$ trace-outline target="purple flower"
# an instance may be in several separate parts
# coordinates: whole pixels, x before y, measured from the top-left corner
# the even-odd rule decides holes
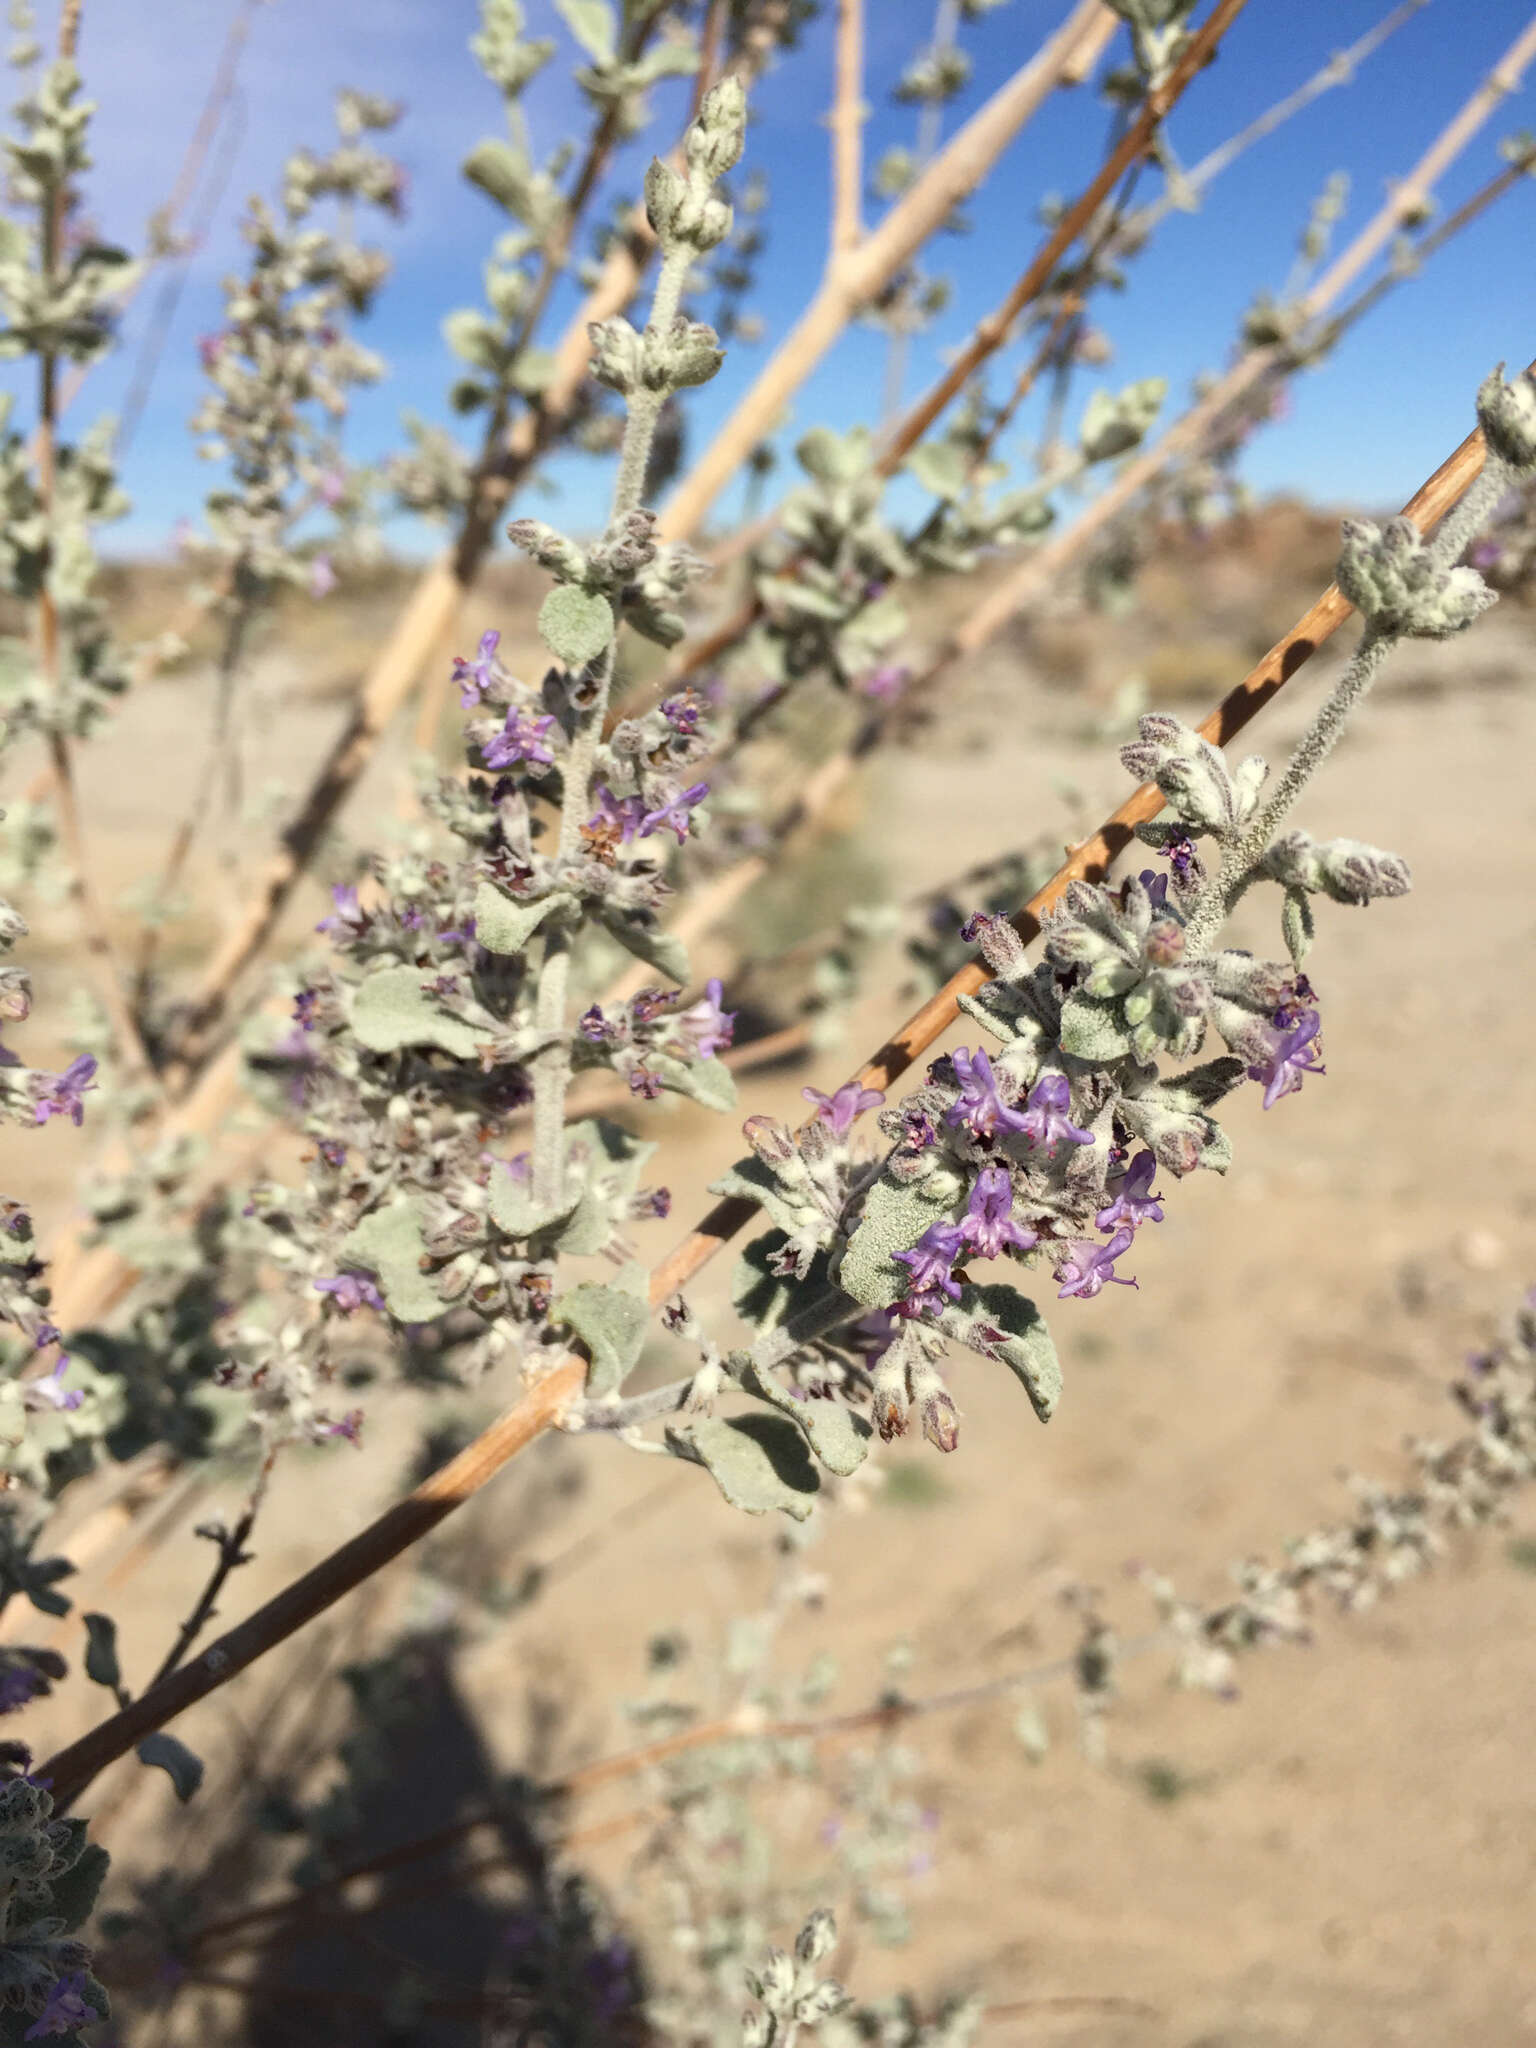
[[[937,1223],[930,1225],[913,1249],[893,1254],[895,1260],[908,1266],[911,1272],[904,1302],[896,1305],[896,1313],[911,1316],[942,1305],[939,1299],[941,1295],[951,1301],[960,1298],[960,1284],[953,1279],[951,1268],[964,1243],[964,1230],[957,1224]]]
[[[374,1280],[359,1272],[348,1270],[334,1276],[322,1277],[314,1282],[315,1290],[331,1296],[340,1312],[349,1316],[364,1307],[382,1312],[386,1305]]]
[[[330,935],[338,939],[358,937],[367,928],[368,916],[359,905],[357,887],[351,884],[332,885],[333,914],[317,924],[316,931]]]
[[[1080,1239],[1068,1240],[1064,1247],[1064,1256],[1055,1266],[1055,1277],[1063,1283],[1058,1290],[1058,1299],[1073,1296],[1088,1298],[1096,1296],[1107,1282],[1135,1287],[1138,1283],[1134,1279],[1124,1280],[1113,1271],[1114,1261],[1131,1246],[1135,1234],[1128,1228],[1121,1228],[1106,1244]]]
[[[901,692],[910,678],[910,669],[902,665],[886,664],[874,669],[861,679],[859,689],[861,694],[881,702],[893,701]]]
[[[1173,875],[1182,883],[1189,879],[1192,870],[1198,868],[1198,858],[1193,838],[1186,833],[1171,840],[1164,850],[1169,859]]]
[[[340,1421],[323,1424],[322,1433],[328,1437],[340,1437],[360,1447],[362,1425],[364,1420],[364,1412],[360,1407],[349,1411]]]
[[[971,1190],[968,1211],[958,1228],[983,1257],[997,1257],[1007,1245],[1027,1250],[1038,1242],[1038,1234],[1017,1224],[1012,1217],[1013,1192],[1011,1178],[1005,1167],[992,1165],[983,1168]]]
[[[589,831],[609,826],[617,830],[621,844],[629,844],[641,830],[645,815],[644,801],[637,795],[618,800],[606,785],[598,785],[596,793],[600,809],[586,822]]]
[[[1476,542],[1468,553],[1467,559],[1470,565],[1480,571],[1495,567],[1502,558],[1503,550],[1499,543],[1485,538]]]
[[[323,1139],[319,1141],[318,1150],[325,1163],[333,1169],[339,1169],[345,1162],[347,1155],[347,1148],[345,1144],[335,1140]]]
[[[1170,876],[1149,870],[1142,870],[1138,878],[1148,893],[1152,910],[1156,913],[1164,913],[1167,908],[1167,893]]]
[[[1096,1217],[1096,1227],[1109,1232],[1122,1224],[1134,1229],[1144,1222],[1160,1222],[1165,1219],[1160,1198],[1149,1192],[1156,1170],[1156,1159],[1149,1150],[1137,1156],[1120,1180],[1111,1183],[1112,1198]]]
[[[205,372],[211,373],[216,366],[229,336],[221,333],[201,335],[196,343],[201,366]]]
[[[628,1074],[628,1085],[631,1093],[643,1100],[654,1100],[661,1094],[663,1085],[660,1076],[640,1065],[636,1065]]]
[[[856,1082],[849,1082],[829,1096],[809,1086],[802,1089],[802,1097],[815,1105],[814,1120],[823,1123],[838,1137],[846,1135],[856,1119],[886,1100],[882,1092],[863,1088]]]
[[[0,1716],[16,1712],[48,1689],[47,1678],[32,1664],[7,1662],[0,1666]]]
[[[52,1411],[73,1411],[83,1403],[83,1390],[63,1388],[62,1377],[70,1362],[68,1354],[61,1351],[51,1371],[47,1374],[23,1383],[21,1391],[24,1409],[33,1412]]]
[[[653,987],[640,990],[631,1000],[629,1007],[633,1024],[639,1028],[649,1024],[672,1008],[679,998],[678,992]]]
[[[317,494],[322,503],[329,508],[333,508],[339,504],[345,493],[345,478],[341,471],[331,468],[322,473],[316,485]]]
[[[1054,1156],[1063,1140],[1079,1146],[1096,1142],[1091,1133],[1073,1124],[1070,1119],[1070,1086],[1064,1075],[1048,1072],[1039,1078],[1029,1096],[1026,1113],[1017,1127],[1027,1136],[1031,1145],[1043,1145],[1048,1155]]]
[[[337,578],[329,556],[322,553],[311,560],[309,581],[310,593],[315,599],[324,599],[336,586]]]
[[[719,1051],[730,1046],[733,1040],[736,1012],[725,1013],[721,1006],[723,988],[720,978],[711,978],[706,984],[705,997],[678,1015],[677,1023],[702,1059],[712,1058]]]
[[[692,828],[691,811],[708,796],[710,784],[702,781],[689,787],[671,801],[658,809],[644,814],[639,830],[639,836],[645,838],[665,827],[674,830],[679,846],[686,842]]]
[[[318,993],[315,989],[306,988],[299,991],[294,1000],[293,1009],[294,1018],[300,1029],[307,1032],[313,1029],[315,1024],[315,1010],[318,1000]]]
[[[500,637],[499,630],[487,630],[480,640],[477,659],[473,662],[454,656],[451,680],[460,686],[460,703],[465,710],[475,707],[492,686]]]
[[[690,689],[662,701],[660,708],[662,714],[674,731],[684,736],[691,736],[696,732],[704,707],[698,696]]]
[[[1024,1116],[1005,1103],[1000,1095],[987,1052],[979,1047],[973,1056],[966,1048],[959,1048],[952,1056],[954,1069],[962,1090],[959,1100],[946,1111],[946,1122],[952,1126],[963,1122],[975,1137],[992,1136],[998,1131],[1026,1132],[1029,1126]]]
[[[581,1016],[578,1027],[582,1035],[592,1043],[600,1044],[615,1039],[619,1034],[618,1030],[605,1016],[600,1006],[594,1003]]]
[[[38,2019],[26,2031],[22,2039],[29,2041],[69,2034],[82,2026],[96,2022],[102,2015],[83,1998],[86,1977],[83,1972],[70,1972],[58,1978],[50,1988],[45,2005]]]
[[[522,760],[533,765],[550,765],[554,759],[553,753],[544,743],[544,736],[555,723],[551,715],[531,717],[516,706],[507,711],[502,731],[491,739],[482,749],[484,763],[492,769],[503,770]]]
[[[1265,1083],[1263,1106],[1267,1111],[1281,1098],[1300,1089],[1306,1073],[1324,1074],[1326,1070],[1315,1057],[1320,1048],[1313,1043],[1320,1028],[1320,1018],[1317,1010],[1304,1010],[1290,1027],[1261,1027],[1269,1043],[1264,1055],[1247,1068],[1248,1077]]]
[[[47,1084],[36,1105],[35,1124],[43,1124],[55,1115],[68,1115],[77,1127],[82,1124],[84,1112],[83,1094],[94,1087],[98,1063],[92,1055],[79,1055],[61,1076],[43,1077]]]

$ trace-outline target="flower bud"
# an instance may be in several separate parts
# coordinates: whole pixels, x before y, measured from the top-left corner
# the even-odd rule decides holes
[[[755,1154],[770,1166],[784,1166],[796,1157],[794,1141],[788,1127],[777,1119],[766,1115],[757,1115],[746,1120],[742,1128],[744,1137]]]
[[[1519,373],[1512,382],[1504,382],[1502,361],[1480,386],[1477,398],[1477,413],[1491,454],[1519,472],[1536,468],[1536,378],[1529,369]]]
[[[813,2026],[841,2011],[850,2003],[850,1994],[833,1979],[818,1984],[808,1993],[797,2001],[794,2008],[794,2019],[801,2024]]]
[[[696,175],[713,183],[735,166],[744,149],[747,106],[745,90],[740,77],[733,73],[722,79],[705,94],[695,121],[686,134],[685,149],[689,167]]]
[[[823,1907],[815,1910],[809,1917],[796,1940],[795,1955],[802,1964],[813,1965],[822,1961],[836,1946],[837,1937],[835,1917],[829,1909]]]
[[[1415,637],[1447,638],[1464,629],[1497,598],[1470,567],[1445,568],[1435,558],[1411,520],[1399,516],[1379,530],[1371,521],[1347,519],[1341,525],[1343,543],[1335,574],[1339,588],[1377,633]]]
[[[770,1950],[757,1976],[758,1996],[771,2010],[782,2010],[793,1996],[796,1974],[794,1963],[783,1950]]]

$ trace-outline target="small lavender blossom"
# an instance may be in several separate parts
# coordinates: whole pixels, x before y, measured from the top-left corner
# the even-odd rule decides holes
[[[886,1096],[880,1091],[862,1088],[856,1081],[842,1086],[830,1096],[811,1087],[802,1088],[802,1097],[815,1105],[814,1120],[827,1126],[836,1137],[845,1136],[856,1119],[884,1102]]]
[[[84,1112],[83,1094],[94,1087],[98,1063],[92,1055],[79,1055],[69,1066],[63,1075],[45,1078],[48,1084],[36,1103],[35,1123],[41,1125],[55,1115],[67,1115],[77,1127],[82,1124]]]
[[[471,662],[462,657],[454,657],[451,680],[460,686],[460,704],[463,709],[473,709],[492,687],[500,636],[499,630],[492,629],[483,634],[479,643],[477,658]]]
[[[705,997],[678,1015],[677,1023],[702,1059],[709,1059],[733,1043],[736,1012],[725,1013],[721,1007],[723,988],[720,978],[712,978],[706,984]]]
[[[1165,1219],[1160,1198],[1149,1191],[1158,1165],[1150,1150],[1138,1155],[1122,1177],[1111,1185],[1114,1191],[1113,1198],[1095,1217],[1096,1227],[1106,1232],[1123,1225],[1134,1229],[1144,1222],[1160,1222]]]
[[[360,1407],[349,1411],[341,1420],[324,1424],[321,1433],[328,1437],[345,1439],[357,1447],[361,1447],[361,1433],[364,1420],[364,1412]]]
[[[554,754],[544,742],[544,736],[555,723],[552,715],[532,716],[513,706],[507,712],[502,731],[485,744],[481,754],[487,767],[502,771],[519,762],[542,766],[553,764]]]
[[[874,669],[861,679],[859,689],[862,695],[880,702],[890,702],[900,695],[910,678],[910,668],[895,664],[885,664]]]
[[[319,499],[327,507],[333,509],[342,501],[346,487],[345,478],[341,471],[333,468],[324,472],[318,480],[316,488]]]
[[[331,1296],[341,1313],[349,1316],[364,1306],[382,1313],[386,1305],[375,1282],[364,1274],[349,1270],[334,1276],[321,1277],[314,1282],[314,1290]]]
[[[632,1094],[643,1100],[654,1100],[662,1093],[662,1082],[660,1077],[642,1065],[637,1064],[628,1074],[628,1085]]]
[[[48,1689],[45,1675],[30,1664],[7,1662],[0,1666],[0,1717],[18,1711]]]
[[[1016,1126],[1033,1144],[1043,1146],[1048,1155],[1054,1156],[1063,1141],[1076,1145],[1089,1145],[1095,1142],[1092,1133],[1073,1124],[1070,1119],[1070,1087],[1066,1077],[1058,1073],[1046,1073],[1039,1078],[1029,1096],[1026,1112]]]
[[[300,989],[295,997],[293,1005],[293,1014],[295,1022],[302,1031],[311,1031],[315,1025],[315,1012],[318,1001],[318,991],[311,988]]]
[[[630,844],[640,832],[645,816],[644,802],[638,795],[617,799],[609,787],[599,784],[596,790],[599,808],[587,822],[587,832],[598,832],[606,828],[616,832],[620,844]]]
[[[996,1257],[1008,1246],[1028,1250],[1038,1243],[1037,1233],[1016,1223],[1012,1216],[1013,1192],[1011,1178],[1005,1167],[994,1165],[983,1168],[971,1190],[968,1211],[958,1227],[982,1257]]]
[[[1122,1228],[1105,1244],[1083,1239],[1068,1240],[1063,1248],[1065,1256],[1055,1266],[1055,1277],[1063,1283],[1058,1290],[1058,1298],[1076,1297],[1089,1298],[1096,1296],[1107,1282],[1136,1287],[1136,1279],[1123,1279],[1113,1271],[1114,1261],[1131,1246],[1135,1234],[1128,1228]]]
[[[660,706],[661,713],[673,730],[684,737],[691,736],[696,732],[705,707],[701,699],[691,689],[663,700]]]
[[[314,557],[310,565],[309,587],[311,596],[317,599],[323,599],[333,591],[338,580],[329,556],[321,554]]]
[[[893,1254],[895,1260],[910,1267],[910,1277],[905,1301],[895,1305],[896,1314],[912,1316],[941,1305],[940,1296],[952,1301],[960,1298],[960,1284],[953,1279],[951,1268],[965,1241],[961,1225],[936,1223],[930,1226],[912,1249]]]
[[[1003,1101],[986,1050],[979,1047],[974,1054],[961,1047],[952,1056],[953,1066],[962,1090],[959,1100],[946,1111],[946,1122],[952,1126],[962,1123],[977,1137],[989,1137],[999,1132],[1026,1132],[1030,1129],[1026,1117]]]
[[[689,787],[669,803],[644,815],[639,830],[639,837],[648,837],[665,827],[675,832],[679,846],[686,842],[692,829],[692,810],[708,796],[710,785],[702,781]]]
[[[58,1978],[50,1988],[43,2011],[22,2037],[26,2041],[39,2040],[72,2033],[79,2027],[95,2023],[101,2016],[83,1995],[86,1979],[83,1972],[70,1972]]]
[[[366,927],[369,918],[359,905],[357,889],[353,884],[332,885],[333,914],[316,924],[315,931],[340,939],[358,937]]]
[[[1326,1070],[1315,1057],[1320,1048],[1313,1043],[1320,1028],[1320,1018],[1316,1010],[1304,1010],[1290,1027],[1276,1026],[1267,1029],[1268,1046],[1263,1056],[1247,1068],[1248,1077],[1266,1084],[1262,1105],[1266,1111],[1283,1097],[1300,1089],[1305,1073],[1325,1074]]]
[[[21,1392],[23,1407],[30,1412],[77,1410],[83,1402],[84,1395],[81,1389],[66,1389],[63,1385],[63,1375],[70,1362],[68,1353],[60,1352],[52,1370],[47,1374],[22,1384]]]
[[[607,1043],[619,1036],[619,1029],[606,1018],[600,1006],[594,1003],[580,1017],[578,1027],[583,1037],[595,1044]]]
[[[211,372],[216,367],[229,337],[222,333],[209,333],[198,337],[197,349],[201,366],[205,372]]]
[[[1167,894],[1170,878],[1168,874],[1160,874],[1150,870],[1142,870],[1138,878],[1147,892],[1153,913],[1164,913],[1167,908]]]

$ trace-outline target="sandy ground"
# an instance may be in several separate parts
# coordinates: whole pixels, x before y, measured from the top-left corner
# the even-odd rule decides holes
[[[875,1698],[893,1642],[911,1645],[907,1690],[929,1692],[1026,1668],[1071,1646],[1062,1587],[1090,1585],[1130,1636],[1151,1619],[1123,1566],[1137,1557],[1214,1599],[1229,1565],[1343,1512],[1342,1471],[1397,1476],[1403,1439],[1455,1433],[1445,1380],[1536,1276],[1536,1067],[1529,1056],[1535,843],[1531,614],[1505,608],[1456,645],[1403,652],[1298,819],[1393,848],[1415,871],[1406,901],[1322,916],[1316,959],[1329,1073],[1267,1116],[1246,1096],[1231,1109],[1234,1170],[1176,1186],[1165,1227],[1137,1244],[1140,1289],[1055,1306],[1066,1389],[1057,1419],[1042,1431],[1004,1370],[956,1359],[963,1444],[948,1461],[919,1444],[885,1460],[898,1479],[831,1517],[810,1562],[827,1577],[824,1603],[785,1626],[778,1668],[788,1679],[827,1649],[840,1667],[834,1707]],[[1374,2044],[1536,2043],[1536,1974],[1529,1941],[1536,1821],[1528,1726],[1536,1691],[1536,1580],[1499,1531],[1456,1541],[1442,1566],[1369,1615],[1322,1621],[1316,1646],[1252,1658],[1235,1705],[1174,1692],[1157,1658],[1127,1664],[1104,1767],[1078,1753],[1068,1692],[1041,1693],[1051,1752],[1033,1762],[1011,1730],[1017,1701],[931,1717],[906,1731],[920,1797],[938,1813],[933,1868],[908,1885],[915,1935],[902,1951],[860,1944],[853,1972],[860,1993],[978,1987],[1003,2006],[983,2040],[1143,2048],[1374,2048]],[[421,1831],[493,1771],[556,1769],[634,1740],[619,1703],[640,1693],[646,1641],[673,1627],[705,1647],[771,1584],[770,1531],[723,1508],[702,1474],[600,1445],[558,1443],[521,1461],[455,1523],[437,1565],[507,1581],[527,1558],[566,1560],[545,1597],[500,1619],[468,1618],[452,1681],[453,1725],[426,1778],[395,1786],[378,1841]],[[1080,735],[1135,656],[1135,630],[1096,637],[1070,684],[1053,671],[1048,635],[998,652],[977,669],[924,752],[879,764],[840,823],[901,894],[1036,834],[1070,838],[1124,792],[1112,748]],[[261,1765],[288,1727],[328,1730],[342,1709],[325,1665],[445,1606],[412,1565],[179,1726],[212,1765],[210,1795]],[[243,1613],[397,1491],[429,1406],[376,1396],[365,1453],[289,1460],[224,1616]],[[169,785],[197,769],[187,708],[195,680],[154,686],[126,711],[94,811],[126,874],[145,867]],[[481,2041],[476,2029],[399,2033],[315,2001],[239,2003],[186,1987],[170,2009],[124,1998],[124,2042]],[[110,1607],[130,1644],[164,1642],[207,1566],[188,1525],[236,1491],[216,1484],[152,1542],[110,1550],[76,1582],[78,1605]],[[162,1779],[129,1766],[104,1779],[93,1798],[125,1870],[210,1851],[216,1805],[176,1823]],[[789,1113],[806,1081],[831,1087],[892,1021],[890,971],[852,1016],[846,1049],[748,1086],[750,1108]],[[283,693],[280,665],[269,664],[258,774],[291,774],[331,729],[337,709]],[[674,1226],[739,1146],[728,1123],[677,1117]],[[621,1842],[592,1849],[588,1867],[643,1933],[659,1901]],[[1276,759],[1315,701],[1331,664],[1319,660],[1254,730],[1253,744]],[[1165,683],[1182,634],[1206,661],[1216,624],[1166,618],[1156,638]],[[7,1184],[44,1193],[55,1167],[7,1142]],[[379,817],[398,785],[399,755],[381,764],[360,815]],[[800,1842],[791,1853],[815,1898],[829,1851]],[[61,1736],[94,1717],[80,1686],[52,1718]],[[580,1807],[582,1826],[634,1805],[623,1786]],[[355,1989],[386,1966],[355,1947],[340,1966]],[[267,1981],[313,1982],[303,1955],[269,1967]],[[494,1387],[459,1406],[485,1413]]]

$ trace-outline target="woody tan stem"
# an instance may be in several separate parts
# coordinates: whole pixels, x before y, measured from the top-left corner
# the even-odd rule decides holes
[[[835,54],[835,101],[829,120],[833,143],[830,257],[833,262],[854,249],[862,237],[861,201],[862,183],[862,129],[866,111],[862,97],[864,59],[863,0],[839,0]]]

